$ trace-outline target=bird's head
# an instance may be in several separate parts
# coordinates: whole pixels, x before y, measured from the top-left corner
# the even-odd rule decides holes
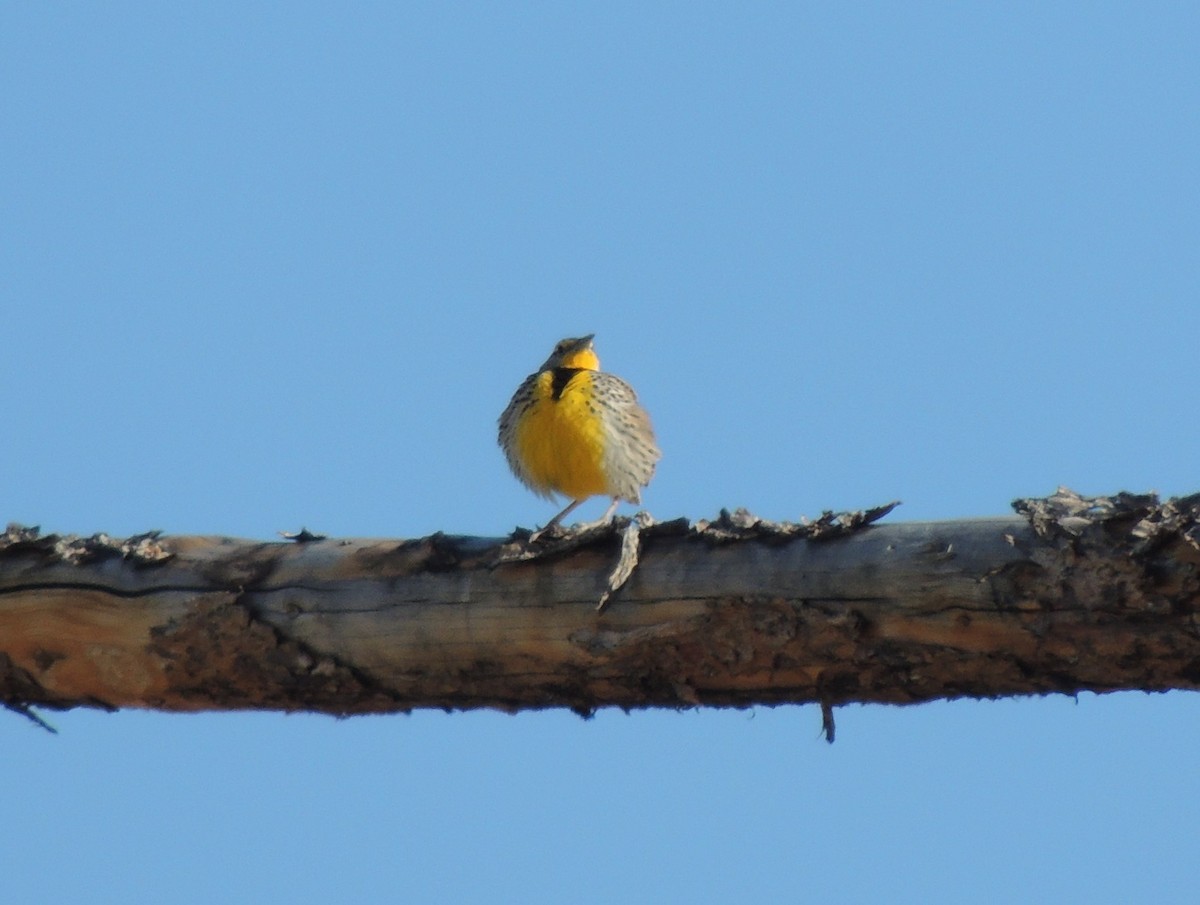
[[[550,356],[542,366],[542,370],[548,370],[556,368],[573,368],[591,370],[598,370],[600,365],[593,343],[594,333],[583,337],[575,338],[567,338],[558,342]]]

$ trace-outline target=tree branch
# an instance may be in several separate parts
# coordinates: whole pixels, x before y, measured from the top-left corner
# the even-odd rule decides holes
[[[1200,495],[1161,503],[1153,497],[1083,498],[1063,490],[1051,498],[1016,502],[1025,517],[867,526],[869,514],[830,516],[806,525],[772,525],[741,512],[693,525],[680,521],[642,527],[636,568],[598,614],[596,604],[609,589],[629,520],[577,542],[551,541],[532,556],[521,532],[504,541],[441,535],[403,541],[317,539],[308,532],[296,542],[266,543],[207,537],[64,538],[12,525],[0,539],[0,702],[11,708],[138,707],[177,711],[245,708],[357,713],[434,708],[549,708],[737,706],[819,702],[832,738],[832,707],[851,701],[907,703],[942,698],[1200,687]]]

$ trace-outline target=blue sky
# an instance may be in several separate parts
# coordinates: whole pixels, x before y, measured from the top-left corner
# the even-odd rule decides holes
[[[604,366],[631,381],[652,414],[665,455],[644,502],[657,517],[705,517],[739,504],[775,519],[904,500],[893,521],[1007,514],[1010,500],[1067,485],[1086,493],[1199,491],[1200,422],[1194,417],[1200,275],[1200,15],[1189,4],[353,4],[0,4],[0,277],[6,518],[58,531],[214,533],[265,539],[304,526],[335,536],[497,535],[554,513],[510,476],[495,443],[495,420],[514,388],[560,337],[594,331]],[[0,721],[7,767],[0,889],[11,901],[311,902],[336,900],[493,902],[928,901],[1192,902],[1200,709],[1193,695],[1120,695],[842,709],[836,745],[823,744],[814,707],[674,713],[425,714],[340,720],[299,715],[55,714],[56,738],[14,717]]]

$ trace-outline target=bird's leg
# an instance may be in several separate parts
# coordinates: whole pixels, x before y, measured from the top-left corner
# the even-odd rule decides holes
[[[533,543],[540,539],[543,535],[559,526],[562,519],[573,511],[585,501],[585,499],[578,499],[573,501],[560,512],[544,526],[530,535],[528,542]]]
[[[619,499],[614,497],[611,503],[605,512],[599,519],[589,522],[581,523],[573,527],[573,532],[581,532],[607,524],[612,521],[615,511],[619,503]]]
[[[604,514],[598,522],[601,523],[606,523],[612,520],[619,503],[619,498],[614,497],[612,501]]]

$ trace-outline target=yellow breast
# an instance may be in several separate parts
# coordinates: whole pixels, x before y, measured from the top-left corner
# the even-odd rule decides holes
[[[533,395],[533,402],[515,427],[516,453],[525,467],[530,483],[540,490],[557,492],[573,499],[581,499],[606,493],[607,483],[603,470],[604,434],[598,406],[594,397],[590,370],[579,370],[574,373],[556,397],[553,371],[545,371],[538,375]]]

